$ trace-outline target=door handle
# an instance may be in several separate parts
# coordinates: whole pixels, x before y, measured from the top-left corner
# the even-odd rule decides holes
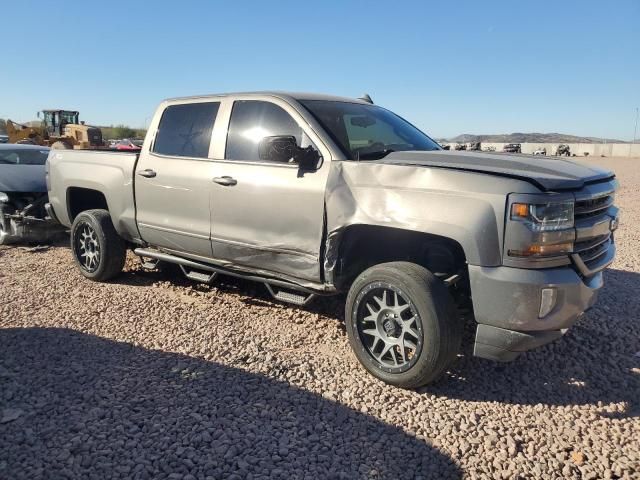
[[[214,182],[224,186],[233,186],[237,184],[237,180],[229,176],[223,176],[221,177],[214,177],[213,180]]]
[[[154,170],[150,169],[147,169],[139,171],[138,170],[137,174],[143,177],[150,178],[152,178],[156,176],[157,174]]]

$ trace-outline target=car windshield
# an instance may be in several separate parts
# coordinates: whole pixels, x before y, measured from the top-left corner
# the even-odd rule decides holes
[[[31,149],[0,149],[0,164],[25,165],[44,165],[47,159],[49,151],[47,150]]]
[[[349,159],[354,160],[380,159],[395,151],[429,151],[441,149],[437,143],[408,122],[386,109],[373,105],[335,101],[315,100],[305,100],[301,102],[331,136]]]

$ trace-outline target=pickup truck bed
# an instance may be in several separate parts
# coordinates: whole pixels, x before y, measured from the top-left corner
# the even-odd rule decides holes
[[[81,150],[52,150],[49,157],[47,172],[47,182],[50,183],[50,177],[54,174],[59,188],[50,191],[49,202],[59,222],[69,227],[73,223],[73,219],[83,208],[83,202],[74,202],[74,196],[94,202],[92,206],[103,206],[110,211],[117,231],[127,240],[136,241],[141,239],[136,225],[134,189],[134,171],[139,154],[126,152]],[[103,192],[108,190],[109,194],[101,197],[89,194],[87,192]]]

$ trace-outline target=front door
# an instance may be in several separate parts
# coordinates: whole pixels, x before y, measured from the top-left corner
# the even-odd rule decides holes
[[[203,101],[168,106],[163,112],[153,144],[149,149],[145,149],[138,162],[134,178],[137,222],[141,237],[151,245],[207,257],[212,257],[210,236],[211,232],[210,198],[212,188],[213,164],[209,157],[212,133],[220,102]]]
[[[324,224],[324,195],[330,162],[325,160],[317,171],[301,173],[296,164],[264,161],[259,158],[258,143],[265,136],[290,135],[296,137],[299,146],[315,145],[311,140],[316,135],[301,128],[304,123],[295,110],[282,101],[236,100],[231,109],[224,160],[216,160],[212,204],[212,244],[214,257],[226,260],[234,264],[281,273],[301,279],[320,281],[320,253]]]

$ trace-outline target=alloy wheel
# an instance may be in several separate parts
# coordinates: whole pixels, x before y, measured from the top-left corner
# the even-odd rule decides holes
[[[383,370],[391,372],[402,372],[410,368],[416,361],[422,349],[422,323],[416,309],[405,294],[390,284],[380,282],[368,286],[362,293],[358,308],[356,321],[358,333],[367,353]]]
[[[95,229],[89,223],[84,223],[78,231],[74,246],[76,255],[82,267],[89,272],[93,272],[99,267],[101,256],[101,251],[100,246]]]

